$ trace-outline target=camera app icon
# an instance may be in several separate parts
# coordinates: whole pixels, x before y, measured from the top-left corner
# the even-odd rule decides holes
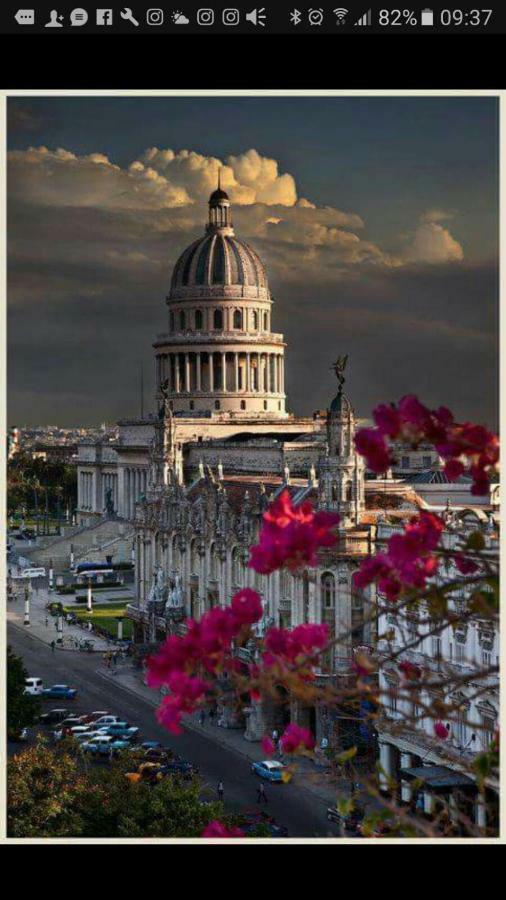
[[[197,24],[203,26],[209,26],[213,25],[214,21],[214,10],[209,8],[198,9],[197,16]]]
[[[151,26],[159,26],[163,24],[164,20],[164,14],[162,9],[152,8],[147,11],[146,18],[147,24]]]
[[[231,26],[238,26],[240,18],[240,13],[238,9],[232,8],[228,8],[223,10],[222,19],[224,25]]]

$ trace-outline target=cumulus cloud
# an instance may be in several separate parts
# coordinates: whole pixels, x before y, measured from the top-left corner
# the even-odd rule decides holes
[[[440,222],[452,217],[452,215],[441,210],[429,210],[421,216],[420,222],[404,255],[406,262],[431,264],[438,264],[463,261],[464,255],[463,247]]]

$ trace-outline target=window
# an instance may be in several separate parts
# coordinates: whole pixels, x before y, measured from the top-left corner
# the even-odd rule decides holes
[[[488,750],[493,740],[496,728],[496,718],[489,714],[482,714],[482,732],[481,736],[482,748],[484,750]]]
[[[251,316],[252,328],[254,331],[258,330],[258,315],[256,311],[253,311]]]
[[[246,408],[246,402],[245,400],[241,400],[240,402],[240,406],[241,410],[245,410]]]
[[[268,331],[268,314],[269,313],[265,312],[263,317],[264,323],[264,331]]]
[[[234,329],[242,329],[242,311],[240,310],[236,310],[234,311],[233,320],[233,325]]]
[[[490,651],[482,649],[482,663],[483,667],[488,668],[491,666],[492,662],[492,656]]]
[[[267,401],[264,400],[263,403],[263,409],[266,410],[267,410]]]
[[[410,467],[410,458],[407,456],[403,456],[401,459],[401,467],[404,469],[409,469]]]
[[[223,329],[223,314],[221,309],[215,309],[213,317],[213,325],[214,329],[219,330]]]
[[[190,410],[194,410],[194,401],[190,401],[189,405],[190,409]]]
[[[430,456],[423,456],[422,459],[422,464],[424,468],[430,468],[432,464],[432,461]]]
[[[456,663],[460,665],[464,664],[465,660],[465,648],[462,644],[457,642],[455,645],[455,659]]]
[[[186,326],[186,318],[185,313],[186,312],[182,311],[179,314],[179,320],[180,330],[185,330]]]
[[[440,637],[432,637],[432,656],[437,662],[441,662],[442,648],[442,643]]]
[[[196,310],[195,315],[195,329],[200,331],[203,327],[203,314],[201,310]]]
[[[334,575],[330,573],[327,573],[322,576],[321,582],[322,586],[322,597],[323,607],[326,609],[334,608],[335,602],[335,580]]]
[[[215,400],[214,406],[215,408],[215,410],[220,410],[221,406],[221,405],[219,400]]]

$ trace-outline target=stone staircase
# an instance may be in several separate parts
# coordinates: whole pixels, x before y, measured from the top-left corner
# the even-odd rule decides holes
[[[134,531],[130,523],[124,520],[104,520],[92,526],[80,529],[71,535],[55,538],[43,547],[39,547],[24,551],[24,556],[34,564],[47,566],[52,558],[55,572],[62,571],[68,569],[70,561],[70,548],[73,544],[75,563],[87,559],[91,561],[102,561],[106,555],[112,555],[114,561],[124,560],[129,561],[130,557],[126,549],[131,547]]]

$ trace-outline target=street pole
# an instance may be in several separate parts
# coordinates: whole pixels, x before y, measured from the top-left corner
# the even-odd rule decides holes
[[[91,579],[88,580],[87,602],[87,609],[89,613],[93,613],[92,598],[92,586]]]
[[[53,561],[54,560],[50,559],[49,564],[49,590],[52,591],[54,586],[54,576]]]
[[[63,614],[59,612],[57,622],[57,634],[58,634],[56,643],[62,645],[63,643]]]
[[[131,554],[131,563],[135,566],[136,557],[135,550],[135,542],[132,543]]]
[[[117,638],[118,642],[123,640],[123,619],[122,617],[118,617],[117,622]]]
[[[24,626],[30,626],[30,590],[28,584],[25,587],[25,596],[24,619]]]
[[[74,570],[74,548],[72,543],[70,546],[70,571],[73,572]]]

